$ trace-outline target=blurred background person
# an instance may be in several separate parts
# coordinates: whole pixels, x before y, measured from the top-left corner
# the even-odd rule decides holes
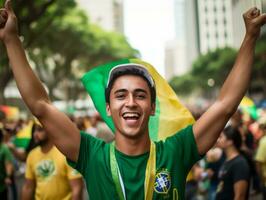
[[[68,200],[72,199],[74,200],[78,200],[82,199],[82,195],[83,183],[82,176],[78,172],[67,165],[66,159],[53,144],[49,139],[44,129],[39,125],[37,125],[33,135],[35,142],[39,144],[39,146],[33,149],[29,154],[27,158],[25,178],[26,178],[22,191],[22,199],[25,200],[33,199],[52,200]]]
[[[214,200],[216,196],[216,192],[219,181],[218,177],[218,173],[225,160],[225,156],[221,148],[217,147],[214,147],[208,151],[206,155],[206,170],[205,170],[207,178],[209,179],[208,198],[210,200]]]
[[[259,143],[256,155],[255,157],[257,169],[258,171],[262,186],[262,190],[263,198],[265,200],[266,198],[266,117],[262,117],[258,120],[259,128],[263,133],[263,135],[259,142]]]
[[[8,186],[11,185],[12,181],[11,179],[13,172],[13,160],[12,155],[8,148],[3,142],[3,137],[4,137],[2,129],[0,129],[0,196],[1,200],[7,200],[8,198]]]
[[[216,200],[226,200],[233,199],[238,200],[248,199],[249,197],[250,168],[247,161],[244,156],[241,155],[240,150],[242,143],[242,139],[241,134],[238,129],[231,127],[233,126],[227,126],[224,130],[218,140],[217,145],[218,146],[223,149],[226,156],[226,160],[220,169],[218,174],[219,182],[217,189]]]

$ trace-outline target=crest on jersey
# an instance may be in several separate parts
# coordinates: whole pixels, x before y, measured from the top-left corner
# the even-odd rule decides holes
[[[160,194],[167,194],[169,190],[171,187],[171,178],[169,172],[167,170],[163,170],[157,173],[156,174],[154,188],[155,191]]]

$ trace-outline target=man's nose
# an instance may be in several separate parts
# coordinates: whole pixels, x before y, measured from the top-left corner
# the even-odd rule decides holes
[[[126,102],[126,106],[130,106],[131,107],[136,106],[136,102],[134,96],[135,95],[129,95]]]

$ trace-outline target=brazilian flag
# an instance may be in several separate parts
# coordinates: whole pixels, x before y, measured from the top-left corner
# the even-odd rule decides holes
[[[17,148],[21,148],[26,149],[28,146],[30,142],[32,134],[31,135],[32,129],[34,122],[32,119],[31,121],[30,121],[17,132],[19,133],[16,133],[16,136],[14,141],[13,142]]]
[[[155,82],[156,88],[156,111],[155,116],[151,116],[149,123],[150,137],[153,141],[160,140],[172,135],[181,129],[194,122],[194,120],[191,114],[180,102],[177,97],[175,93],[171,88],[165,79],[160,76],[153,66],[148,63],[138,59],[126,59],[106,64],[96,67],[88,72],[83,76],[81,80],[84,86],[91,97],[94,104],[103,119],[113,132],[115,132],[114,124],[111,117],[107,116],[106,109],[105,94],[105,90],[107,83],[110,70],[114,67],[121,64],[128,64],[133,63],[141,65],[146,68],[153,78]]]
[[[252,117],[252,119],[257,120],[259,117],[257,110],[257,108],[254,102],[252,101],[254,100],[252,100],[246,96],[242,99],[242,100],[240,104],[240,109],[242,109],[244,113],[246,113]]]

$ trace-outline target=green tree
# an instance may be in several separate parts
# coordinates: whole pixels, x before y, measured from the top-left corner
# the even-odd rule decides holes
[[[256,93],[264,94],[263,95],[263,97],[266,98],[266,78],[265,80],[266,74],[266,33],[264,33],[259,39],[257,42],[255,53],[254,66],[255,67],[253,72],[251,85],[250,90],[249,90],[251,94]]]
[[[193,91],[195,90],[197,82],[191,74],[192,73],[188,73],[181,76],[177,76],[172,79],[171,79],[169,83],[174,90],[178,95],[183,95],[185,96],[189,94]]]
[[[229,72],[234,63],[236,56],[236,51],[231,48],[227,47],[222,49],[219,48],[213,51],[211,51],[204,55],[199,56],[197,60],[193,64],[192,69],[189,73],[179,77],[173,78],[170,83],[174,90],[179,94],[183,90],[180,94],[187,95],[193,91],[197,90],[201,92],[201,94],[206,95],[210,94],[210,92],[214,91],[221,86],[224,81],[224,79]]]
[[[136,57],[139,53],[131,47],[123,35],[117,33],[107,32],[95,25],[90,24],[86,15],[75,6],[75,1],[71,0],[44,1],[23,1],[17,1],[14,8],[19,20],[20,28],[24,46],[35,70],[39,75],[42,81],[46,83],[52,99],[61,98],[56,95],[54,91],[59,88],[67,88],[65,98],[74,98],[81,89],[81,85],[77,79],[83,73],[92,67],[102,63],[127,57]],[[8,61],[6,57],[1,55],[0,77],[9,77],[0,82],[0,91],[2,95],[7,83],[11,80],[12,75],[8,65]],[[0,103],[3,102],[3,97],[0,96]]]
[[[237,54],[236,50],[228,47],[222,49],[218,49],[211,51],[204,55],[199,56],[192,66],[192,70],[183,76],[175,77],[170,81],[170,84],[173,88],[177,94],[184,95],[188,95],[194,90],[200,91],[201,94],[206,96],[222,86],[224,80],[234,64]],[[264,33],[258,40],[256,46],[255,52],[254,67],[251,83],[249,90],[250,94],[258,93],[262,94],[265,99],[266,97],[266,79],[265,81],[266,73],[266,34]]]
[[[13,8],[18,18],[20,34],[24,36],[22,38],[25,49],[30,48],[37,38],[41,36],[49,27],[55,18],[59,18],[65,15],[68,10],[76,5],[75,0],[51,0],[43,1],[37,0],[39,1],[29,0],[18,0],[16,1],[12,1]],[[0,50],[1,54],[0,59],[0,104],[4,102],[4,90],[12,78],[12,73],[8,64],[8,59],[3,46],[1,43]],[[0,6],[4,5],[5,0],[0,0]],[[37,29],[35,28],[40,21],[42,25]]]

